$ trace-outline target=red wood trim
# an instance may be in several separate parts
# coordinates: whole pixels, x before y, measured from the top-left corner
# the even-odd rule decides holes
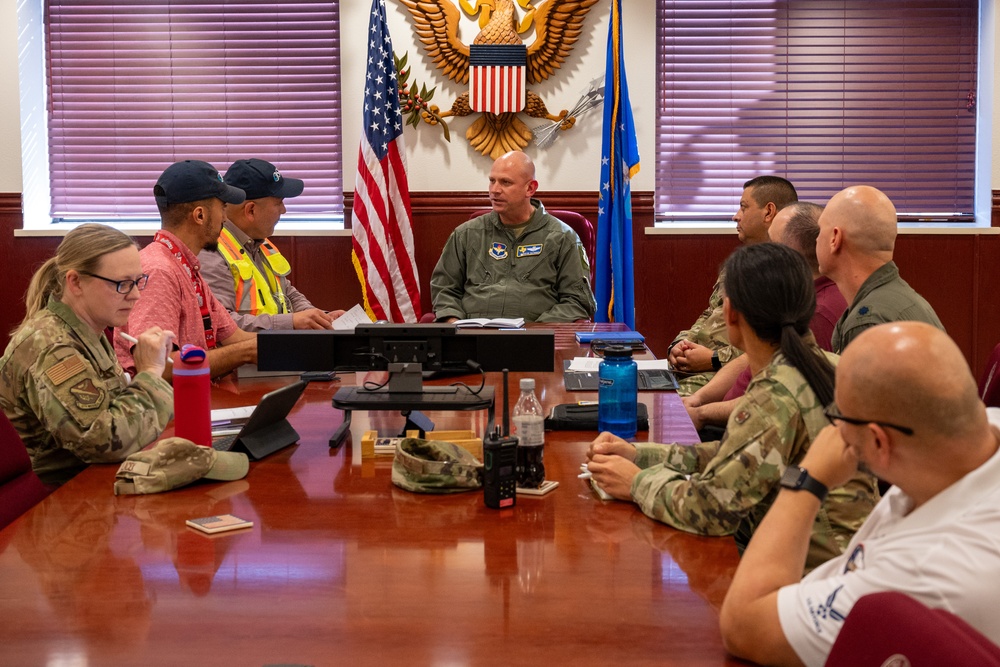
[[[483,191],[452,191],[410,192],[411,210],[415,216],[426,214],[439,214],[445,211],[459,219],[466,219],[475,211],[490,207],[485,187]],[[562,209],[576,211],[596,221],[598,200],[596,191],[551,191],[539,190],[535,196],[543,201],[547,209]],[[648,218],[648,224],[652,224],[654,201],[653,191],[632,192],[632,210],[635,218]],[[344,192],[344,205],[345,225],[350,228],[351,212],[355,192]]]
[[[991,213],[991,227],[1000,227],[1000,190],[992,190]]]
[[[22,213],[22,193],[0,193],[0,213],[14,213],[18,214]]]

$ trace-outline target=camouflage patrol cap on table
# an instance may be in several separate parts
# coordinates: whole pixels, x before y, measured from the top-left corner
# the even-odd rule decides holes
[[[227,481],[242,479],[248,473],[249,461],[246,455],[240,452],[222,452],[198,445],[186,439],[174,437],[162,440],[154,448],[129,455],[117,471],[114,486],[115,495],[157,493],[181,487],[200,479]]]
[[[415,438],[405,438],[397,445],[392,470],[392,483],[406,490],[422,493],[452,493],[482,488],[482,463],[466,450],[452,443],[440,441],[431,441]]]

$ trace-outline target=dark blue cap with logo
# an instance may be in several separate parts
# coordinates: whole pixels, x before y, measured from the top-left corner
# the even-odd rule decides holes
[[[246,191],[246,200],[254,200],[266,197],[289,198],[298,196],[303,192],[304,183],[301,179],[287,178],[283,177],[274,165],[262,159],[251,158],[237,161],[230,166],[225,175],[225,182],[230,185]]]
[[[197,160],[186,160],[172,164],[162,173],[153,189],[155,199],[159,206],[192,202],[213,198],[217,198],[229,204],[238,204],[243,202],[247,196],[242,190],[225,183],[218,171],[209,163]]]

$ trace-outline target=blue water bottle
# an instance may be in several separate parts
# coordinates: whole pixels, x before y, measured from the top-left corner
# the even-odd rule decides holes
[[[603,361],[599,364],[599,393],[598,426],[599,431],[607,431],[626,439],[634,437],[637,430],[637,365],[632,358],[632,348],[620,345],[612,345],[605,348]]]

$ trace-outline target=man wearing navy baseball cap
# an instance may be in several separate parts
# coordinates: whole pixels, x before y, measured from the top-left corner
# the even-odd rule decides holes
[[[218,377],[243,364],[256,362],[256,336],[241,330],[221,303],[215,298],[207,281],[203,278],[197,253],[205,249],[215,249],[227,212],[227,205],[241,205],[246,196],[243,190],[228,184],[211,164],[196,160],[185,160],[173,164],[162,173],[152,191],[161,217],[161,227],[153,241],[140,251],[143,273],[150,275],[144,297],[132,310],[127,325],[121,328],[121,333],[142,332],[154,325],[177,333],[177,343],[198,345],[206,350],[213,377]],[[121,336],[115,336],[115,347],[118,358],[124,370],[135,373],[130,343]],[[173,369],[168,365],[164,374],[169,380]]]
[[[286,212],[284,199],[299,196],[305,187],[302,180],[286,177],[271,163],[261,159],[252,158],[235,161],[223,177],[226,184],[246,192],[246,201],[227,208],[227,217],[215,248],[206,248],[199,256],[203,273],[217,299],[221,302],[241,329],[252,332],[267,329],[329,329],[333,319],[343,314],[342,310],[327,312],[316,307],[292,285],[288,277],[291,270],[289,263],[269,239],[282,214]]]

